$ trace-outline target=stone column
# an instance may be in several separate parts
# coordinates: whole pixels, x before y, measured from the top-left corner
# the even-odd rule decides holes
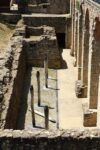
[[[82,49],[83,35],[83,14],[80,15],[79,26],[79,47],[78,60],[78,80],[81,80],[81,76],[82,64]]]
[[[72,0],[72,30],[71,43],[71,51],[70,53],[73,57],[74,55],[74,40],[75,26],[75,0]]]
[[[83,32],[83,39],[84,37],[83,41],[82,54],[82,81],[84,88],[84,90],[83,97],[87,97],[87,93],[88,81],[88,68],[89,54],[89,15],[87,11],[86,13],[85,22],[85,26]]]
[[[79,11],[77,14],[77,42],[76,46],[77,54],[76,66],[78,67],[78,63],[79,55]]]
[[[87,95],[90,100],[89,96],[90,98],[90,82],[91,70],[91,66],[92,52],[92,47],[93,33],[93,27],[92,29],[93,23],[93,19],[90,18],[90,27],[89,28],[90,32],[89,35],[90,33],[89,38],[89,54],[88,67],[88,84]],[[88,102],[89,102],[89,101],[88,100]]]
[[[75,48],[76,47],[76,41],[78,40],[76,39],[76,33],[77,31],[76,30],[77,27],[76,27],[76,23],[78,22],[76,21],[76,11],[74,11],[74,29],[73,29],[73,55],[75,57],[75,61],[76,61],[76,55],[77,55],[77,52]],[[74,62],[74,63],[76,63]],[[74,65],[75,65],[75,64]]]
[[[75,25],[76,23],[75,28],[76,28],[75,33],[74,46],[75,52],[74,50],[74,55],[75,59],[74,66],[77,66],[77,59],[79,47],[78,48],[79,44],[79,18],[78,11],[76,12],[76,16]]]
[[[100,24],[99,19],[96,19],[95,22],[93,34],[92,49],[91,64],[90,80],[90,84],[89,99],[89,108],[92,109],[97,109],[98,101],[98,94],[99,82],[100,66]]]

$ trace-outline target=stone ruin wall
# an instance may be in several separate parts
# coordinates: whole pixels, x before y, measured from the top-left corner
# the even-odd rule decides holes
[[[41,13],[56,14],[65,14],[70,13],[70,1],[66,0],[63,1],[59,0],[30,0],[29,10],[34,13]]]
[[[18,109],[20,102],[22,87],[23,87],[24,74],[27,68],[27,63],[26,51],[23,46],[24,45],[22,44],[26,42],[24,38],[26,35],[26,26],[23,26],[23,28],[17,28],[15,33],[12,38],[8,47],[6,53],[2,58],[0,55],[0,65],[1,63],[0,70],[0,74],[1,78],[0,85],[0,98],[1,104],[0,109],[1,113],[0,120],[0,125],[2,129],[6,128],[11,129],[9,128],[14,128],[10,130],[0,130],[0,149],[2,150],[11,149],[41,149],[39,150],[46,149],[61,149],[65,150],[66,148],[69,150],[79,150],[77,149],[86,150],[90,150],[88,149],[95,150],[93,149],[99,150],[100,148],[100,130],[98,129],[93,130],[80,129],[82,130],[77,130],[55,131],[38,130],[28,131],[24,130],[20,131],[12,130],[17,128],[16,127],[16,122],[18,113]],[[85,115],[86,119],[85,121],[86,125],[90,123],[90,126],[93,125],[96,120],[97,114],[92,113],[92,115],[88,114]],[[29,26],[33,25],[37,21],[31,22],[31,16],[28,21],[29,21],[28,27],[29,28],[30,28],[28,32],[33,31],[35,27],[29,27]],[[56,24],[58,26],[54,28],[59,30],[59,26],[58,21],[56,19],[53,25]],[[98,18],[99,12],[97,16],[96,10],[93,16],[94,18],[94,15]],[[89,10],[92,7],[88,6],[87,6]],[[95,19],[91,18],[92,22]],[[52,27],[52,29],[54,35],[54,30]],[[36,24],[33,26],[37,26]],[[89,121],[93,121],[92,123]],[[50,23],[50,21],[47,22]],[[11,118],[12,115],[12,120]],[[95,121],[92,120],[94,119]]]
[[[59,33],[65,33],[66,32],[67,20],[69,23],[70,19],[70,15],[67,17],[63,16],[61,17],[49,15],[48,17],[48,15],[44,17],[45,16],[39,15],[41,16],[33,15],[35,16],[29,15],[23,15],[24,24],[30,26],[38,27],[44,25],[50,26],[55,28],[56,32]]]
[[[46,27],[40,27],[40,32],[43,36],[43,39],[38,41],[31,41],[30,38],[30,33],[34,35],[38,35],[39,33],[37,28],[27,27],[26,25],[22,25],[24,24],[20,20],[16,27],[16,29],[12,37],[11,38],[5,54],[3,54],[5,55],[0,57],[0,84],[0,127],[3,129],[16,129],[16,127],[18,116],[19,108],[23,89],[24,77],[26,71],[29,66],[41,66],[43,67],[45,52],[49,47],[48,55],[52,57],[49,61],[49,68],[60,68],[61,64],[61,55],[59,52],[55,35],[55,31],[53,28],[45,26]],[[30,49],[29,45],[33,45]],[[42,46],[46,44],[45,48]],[[29,37],[26,37],[28,33]],[[53,49],[51,48],[54,47]],[[36,47],[37,44],[37,48]]]
[[[18,112],[19,102],[20,104],[21,93],[23,85],[24,75],[26,68],[25,56],[23,52],[23,37],[19,35],[20,36],[12,36],[11,40],[9,43],[9,47],[8,47],[5,55],[1,59],[0,64],[2,64],[1,69],[1,77],[2,75],[1,82],[1,86],[0,90],[1,94],[1,115],[0,122],[1,128],[15,128],[16,120]]]
[[[30,131],[24,130],[0,130],[0,149],[3,150],[14,150],[12,149],[21,150],[48,150],[70,150],[99,150],[100,148],[100,130],[81,130],[62,130],[50,131],[42,130],[36,129],[38,130],[28,130]]]
[[[49,26],[54,28],[56,34],[57,33],[64,33],[65,35],[65,46],[66,48],[70,48],[71,46],[71,16],[69,13],[67,16],[63,16],[61,17],[49,15],[50,16],[44,16],[46,17],[42,16],[38,16],[36,15],[32,17],[31,15],[23,15],[23,20],[25,25],[32,27],[32,26],[35,27],[39,27],[43,25]]]
[[[61,61],[62,59],[61,54],[62,52],[58,49],[58,45],[55,32],[57,31],[66,33],[67,20],[68,19],[68,27],[70,26],[70,22],[71,20],[67,18],[62,17],[59,26],[59,18],[52,18],[52,22],[49,17],[44,20],[40,16],[40,20],[43,20],[43,24],[42,22],[38,24],[36,22],[33,26],[34,21],[29,24],[28,23],[28,18],[26,23],[24,17],[23,17],[25,25],[24,26],[22,22],[20,26],[20,20],[18,24],[17,24],[15,32],[12,37],[7,48],[5,55],[0,58],[1,69],[0,73],[1,77],[0,86],[0,96],[1,106],[0,113],[1,111],[0,121],[0,125],[2,129],[7,128],[12,129],[10,128],[16,129],[16,123],[18,115],[18,111],[20,103],[21,97],[21,92],[23,89],[24,75],[28,66],[32,65],[35,66],[42,66],[43,68],[43,59],[45,51],[46,50],[48,50],[50,59],[49,62],[49,68],[60,68],[62,63]],[[8,23],[15,23],[20,19],[20,15],[12,14],[9,15],[5,14],[0,14],[0,20],[4,20]],[[30,36],[37,36],[38,33],[40,37],[41,35],[43,40],[35,41],[35,45],[33,40],[32,42]],[[69,29],[69,36],[70,34],[70,30],[71,29],[67,28],[68,31]],[[65,27],[61,29],[62,24]],[[29,20],[30,22],[30,17]],[[13,20],[14,22],[11,21]],[[50,25],[51,27],[48,26]],[[26,36],[28,35],[29,37]],[[32,47],[29,46],[31,45]],[[43,46],[46,45],[45,47]]]
[[[54,28],[46,26],[36,27],[34,27],[30,26],[32,27],[27,27],[26,32],[28,37],[24,41],[24,50],[26,51],[27,59],[27,63],[32,66],[39,66],[43,67],[44,65],[44,59],[45,55],[48,55],[48,64],[49,68],[60,68],[61,66],[61,56],[60,51],[59,51],[56,37]]]

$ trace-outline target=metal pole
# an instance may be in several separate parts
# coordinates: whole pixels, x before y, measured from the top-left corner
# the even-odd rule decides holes
[[[40,72],[38,70],[36,74],[37,78],[37,85],[38,91],[37,89],[38,93],[38,106],[42,105],[41,104],[40,89]]]
[[[45,106],[44,108],[45,120],[45,129],[47,129],[48,131],[49,127],[49,110],[48,106]]]
[[[32,122],[34,128],[35,126],[35,118],[34,105],[34,89],[32,85],[31,85],[30,89],[31,97],[31,105],[32,117]]]
[[[48,88],[48,57],[46,53],[44,60],[44,64],[45,74],[45,87]]]

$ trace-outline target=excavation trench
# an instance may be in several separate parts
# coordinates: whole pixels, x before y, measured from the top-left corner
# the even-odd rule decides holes
[[[57,111],[58,111],[57,106],[58,97],[57,96],[58,90],[59,90],[57,86],[57,69],[61,69],[63,60],[61,56],[61,48],[58,48],[58,45],[54,30],[53,28],[45,26],[41,27],[27,27],[26,30],[22,30],[20,31],[21,37],[23,33],[24,35],[24,31],[27,33],[25,35],[26,37],[22,43],[22,49],[20,54],[18,55],[20,56],[18,60],[18,66],[15,79],[14,80],[13,90],[11,96],[6,119],[5,126],[4,128],[19,129],[21,130],[24,129],[40,128],[44,128],[46,127],[45,122],[45,113],[46,105],[48,108],[48,114],[49,112],[48,119],[49,129],[56,129],[57,127],[58,120]],[[44,67],[45,57],[45,55],[48,59],[49,60],[45,63],[48,65],[48,79],[46,76],[45,73],[46,68]],[[33,96],[34,94],[33,98],[34,102],[31,107],[31,98],[32,94],[30,90],[31,85],[32,87],[33,85]],[[32,122],[33,118],[32,114],[33,112],[32,107],[34,107],[35,125],[34,127]],[[38,71],[40,75],[40,85],[38,85],[37,74]],[[48,86],[47,88],[45,83],[46,78],[47,78]],[[38,100],[40,96],[40,105],[38,105]],[[39,87],[40,91],[38,93],[38,89]],[[50,35],[48,34],[51,33]]]

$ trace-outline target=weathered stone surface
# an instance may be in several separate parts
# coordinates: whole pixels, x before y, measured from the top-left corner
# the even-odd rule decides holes
[[[5,150],[5,147],[7,147],[12,150],[11,147],[22,149],[30,149],[34,148],[34,150],[40,149],[39,150],[45,149],[54,150],[62,150],[60,149],[66,150],[66,148],[69,150],[89,150],[87,149],[95,150],[93,149],[99,150],[100,148],[99,141],[100,143],[100,133],[99,129],[89,130],[83,130],[85,129],[80,130],[76,130],[72,129],[74,130],[61,130],[63,131],[57,130],[56,132],[54,131],[36,130],[30,131],[23,130],[23,131],[14,130],[16,131],[10,130],[0,130],[0,148],[1,146],[3,150]],[[37,131],[37,136],[36,134]]]
[[[10,40],[10,42],[4,56],[0,56],[0,127],[10,129],[16,129],[19,107],[21,99],[25,73],[28,66],[43,66],[44,57],[47,52],[49,60],[48,64],[50,68],[60,68],[61,64],[61,52],[58,48],[57,41],[55,33],[62,33],[66,34],[66,43],[69,42],[68,45],[70,45],[71,23],[71,15],[56,15],[65,13],[69,8],[69,2],[56,0],[55,1],[51,0],[49,5],[48,1],[37,1],[36,5],[33,9],[38,12],[48,13],[58,13],[56,14],[44,14],[46,15],[40,14],[24,15],[22,16],[23,20],[22,20],[17,24],[15,32]],[[72,34],[72,49],[72,53],[75,58],[78,62],[78,81],[76,84],[76,93],[77,97],[84,97],[84,95],[90,96],[88,102],[91,108],[96,108],[96,111],[90,110],[90,107],[84,114],[84,126],[92,127],[97,125],[97,106],[99,91],[100,58],[100,6],[94,2],[87,0],[83,3],[79,4],[82,10],[76,10],[76,3],[72,1]],[[27,149],[43,150],[47,149],[52,150],[67,150],[100,150],[100,129],[91,130],[87,130],[83,129],[79,130],[65,130],[50,131],[35,129],[28,131],[24,130],[20,131],[14,130],[0,130],[0,149],[5,150],[19,149],[22,150]],[[16,23],[20,18],[20,14],[0,14],[0,20],[5,16],[4,21],[12,23]],[[78,48],[75,49],[76,39],[78,39],[79,44],[76,47]],[[44,6],[43,2],[47,2]],[[78,23],[78,28],[75,27]],[[91,93],[86,94],[86,91]],[[78,13],[78,19],[76,13]],[[41,2],[43,5],[40,6]],[[87,82],[89,84],[87,87]],[[68,34],[69,40],[67,37]],[[89,72],[89,75],[86,73]],[[90,56],[88,59],[88,55]]]
[[[4,55],[4,59],[3,60],[1,56],[0,63],[0,67],[1,65],[0,72],[0,111],[1,115],[0,120],[0,124],[1,128],[14,128],[16,120],[18,110],[18,106],[20,101],[20,97],[21,89],[23,85],[22,79],[25,79],[24,78],[25,64],[25,58],[22,51],[23,45],[23,39],[25,31],[25,27],[22,28],[24,29],[19,29],[19,32],[17,28],[17,31],[20,33],[17,35],[12,37],[10,42],[9,43],[8,47]],[[11,120],[12,113],[13,114],[15,114],[12,118]],[[23,77],[21,79],[21,74],[22,76]],[[19,92],[19,97],[18,95]],[[13,99],[13,104],[12,102]],[[10,108],[10,112],[9,110]],[[9,122],[10,120],[10,124]],[[21,34],[22,33],[24,34]]]
[[[67,22],[69,22],[71,18],[70,19],[70,14],[64,15],[63,16],[52,14],[54,15],[48,14],[33,14],[31,15],[23,15],[22,18],[23,16],[23,20],[25,24],[26,25],[31,26],[38,27],[42,25],[46,25],[48,26],[55,27],[56,32],[59,33],[66,33],[66,30]]]
[[[24,42],[24,50],[26,51],[27,59],[27,63],[30,65],[36,66],[40,66],[43,67],[44,63],[44,58],[46,53],[48,56],[48,67],[51,68],[60,68],[61,66],[61,56],[60,52],[58,48],[57,40],[55,35],[55,31],[54,28],[46,26],[42,26],[40,27],[27,27],[26,33],[27,32],[29,38],[25,39]]]
[[[70,2],[67,0],[63,1],[59,0],[54,0],[56,1],[50,0],[49,1],[47,0],[42,1],[44,0],[40,1],[42,0],[39,1],[35,0],[34,1],[30,0],[29,11],[33,13],[43,13],[58,14],[66,14],[70,12]]]

